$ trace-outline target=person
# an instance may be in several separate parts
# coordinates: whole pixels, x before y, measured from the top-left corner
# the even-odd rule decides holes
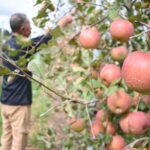
[[[10,75],[4,75],[3,78],[1,97],[0,102],[1,100],[1,105],[2,127],[2,131],[3,131],[1,139],[1,150],[25,150],[25,148],[27,144],[28,135],[29,131],[30,117],[31,112],[32,96],[32,92],[31,81],[27,78],[23,76],[21,72],[17,71],[16,67],[10,63],[4,60],[3,61],[3,65],[15,72],[16,70],[19,75],[16,75],[12,80],[8,81],[10,79]],[[10,26],[12,31],[12,35],[10,39],[4,43],[4,46],[10,47],[11,48],[7,50],[3,50],[3,56],[5,59],[9,58],[9,59],[14,61],[15,62],[21,58],[23,55],[25,58],[29,58],[33,54],[29,53],[34,47],[34,53],[38,52],[38,47],[43,43],[47,44],[48,42],[52,37],[47,29],[44,34],[35,38],[31,38],[32,44],[28,46],[22,46],[18,43],[16,39],[17,35],[21,35],[28,38],[29,37],[31,32],[31,28],[29,20],[25,14],[19,13],[14,13],[10,18]],[[17,54],[12,56],[9,55],[9,52],[13,50],[19,50]],[[32,76],[32,72],[31,72],[26,69],[25,70],[25,71],[28,75]],[[27,62],[24,67],[25,68],[26,68],[28,64]]]

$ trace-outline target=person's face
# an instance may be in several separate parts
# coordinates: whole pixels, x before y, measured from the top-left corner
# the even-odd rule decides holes
[[[21,26],[20,30],[20,34],[26,37],[29,37],[31,33],[31,28],[29,20],[26,20],[25,24]]]

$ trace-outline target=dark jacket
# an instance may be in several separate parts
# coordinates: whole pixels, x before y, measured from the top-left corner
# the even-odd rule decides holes
[[[31,81],[25,77],[20,76],[16,75],[14,79],[9,82],[8,83],[8,79],[9,75],[4,75],[3,78],[2,88],[1,99],[1,103],[8,105],[28,105],[32,104],[32,96]],[[32,40],[32,44],[29,46],[23,48],[23,47],[17,44],[16,39],[13,35],[10,40],[6,41],[6,42],[4,45],[4,47],[8,46],[12,49],[17,50],[22,50],[19,52],[14,56],[9,56],[9,58],[15,61],[17,61],[21,56],[25,56],[27,58],[31,56],[33,54],[29,54],[34,47],[34,54],[37,50],[37,49],[41,44],[46,43],[52,38],[50,34],[48,35],[44,35],[31,39]],[[3,65],[13,71],[17,69],[12,65],[9,63],[5,61],[3,61]],[[9,50],[3,50],[3,57],[7,58]],[[27,72],[28,74],[32,76],[32,73],[28,71]],[[25,68],[27,65],[26,63]]]

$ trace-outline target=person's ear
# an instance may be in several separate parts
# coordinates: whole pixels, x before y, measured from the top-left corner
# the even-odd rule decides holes
[[[21,26],[19,32],[20,34],[24,34],[25,29],[24,26]]]

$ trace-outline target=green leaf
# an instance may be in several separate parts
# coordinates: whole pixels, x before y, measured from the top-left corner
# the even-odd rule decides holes
[[[111,9],[108,14],[109,20],[112,21],[114,20],[118,13],[116,9]]]
[[[118,86],[113,86],[109,87],[107,92],[107,96],[109,96],[116,92],[118,90]]]
[[[64,35],[64,34],[59,26],[57,26],[54,30],[53,29],[51,33],[52,37],[56,38],[62,35]]]
[[[112,135],[107,133],[104,135],[104,140],[106,143],[110,143],[112,140]]]
[[[24,51],[22,50],[12,50],[12,49],[8,52],[8,56],[16,56],[18,53]]]
[[[50,127],[48,127],[48,135],[51,136],[54,134],[54,129]]]
[[[32,40],[31,40],[28,38],[21,35],[17,35],[16,37],[16,41],[18,45],[22,46],[22,48],[29,46],[32,44]]]
[[[137,10],[140,10],[138,9],[142,8],[142,3],[140,2],[136,2],[134,5]]]
[[[101,86],[101,82],[97,80],[92,79],[91,82],[91,83],[94,89],[95,88],[99,88]]]
[[[35,6],[42,3],[43,0],[37,0],[35,4],[33,5]]]
[[[12,71],[7,68],[3,66],[0,66],[0,76],[6,75],[12,73]]]
[[[121,79],[122,78],[120,78],[115,80],[109,85],[112,86],[113,86],[119,83],[120,83]]]
[[[52,38],[54,39],[49,40],[48,45],[50,47],[57,45],[57,43],[56,39]]]
[[[139,107],[138,108],[143,111],[144,109],[145,111],[146,107],[143,101],[141,100],[140,99]]]
[[[26,65],[28,61],[26,58],[25,54],[24,56],[19,57],[18,62],[17,60],[17,65],[21,66],[22,67],[26,66]]]
[[[55,9],[54,5],[51,3],[47,3],[47,8],[52,11],[56,10]]]

